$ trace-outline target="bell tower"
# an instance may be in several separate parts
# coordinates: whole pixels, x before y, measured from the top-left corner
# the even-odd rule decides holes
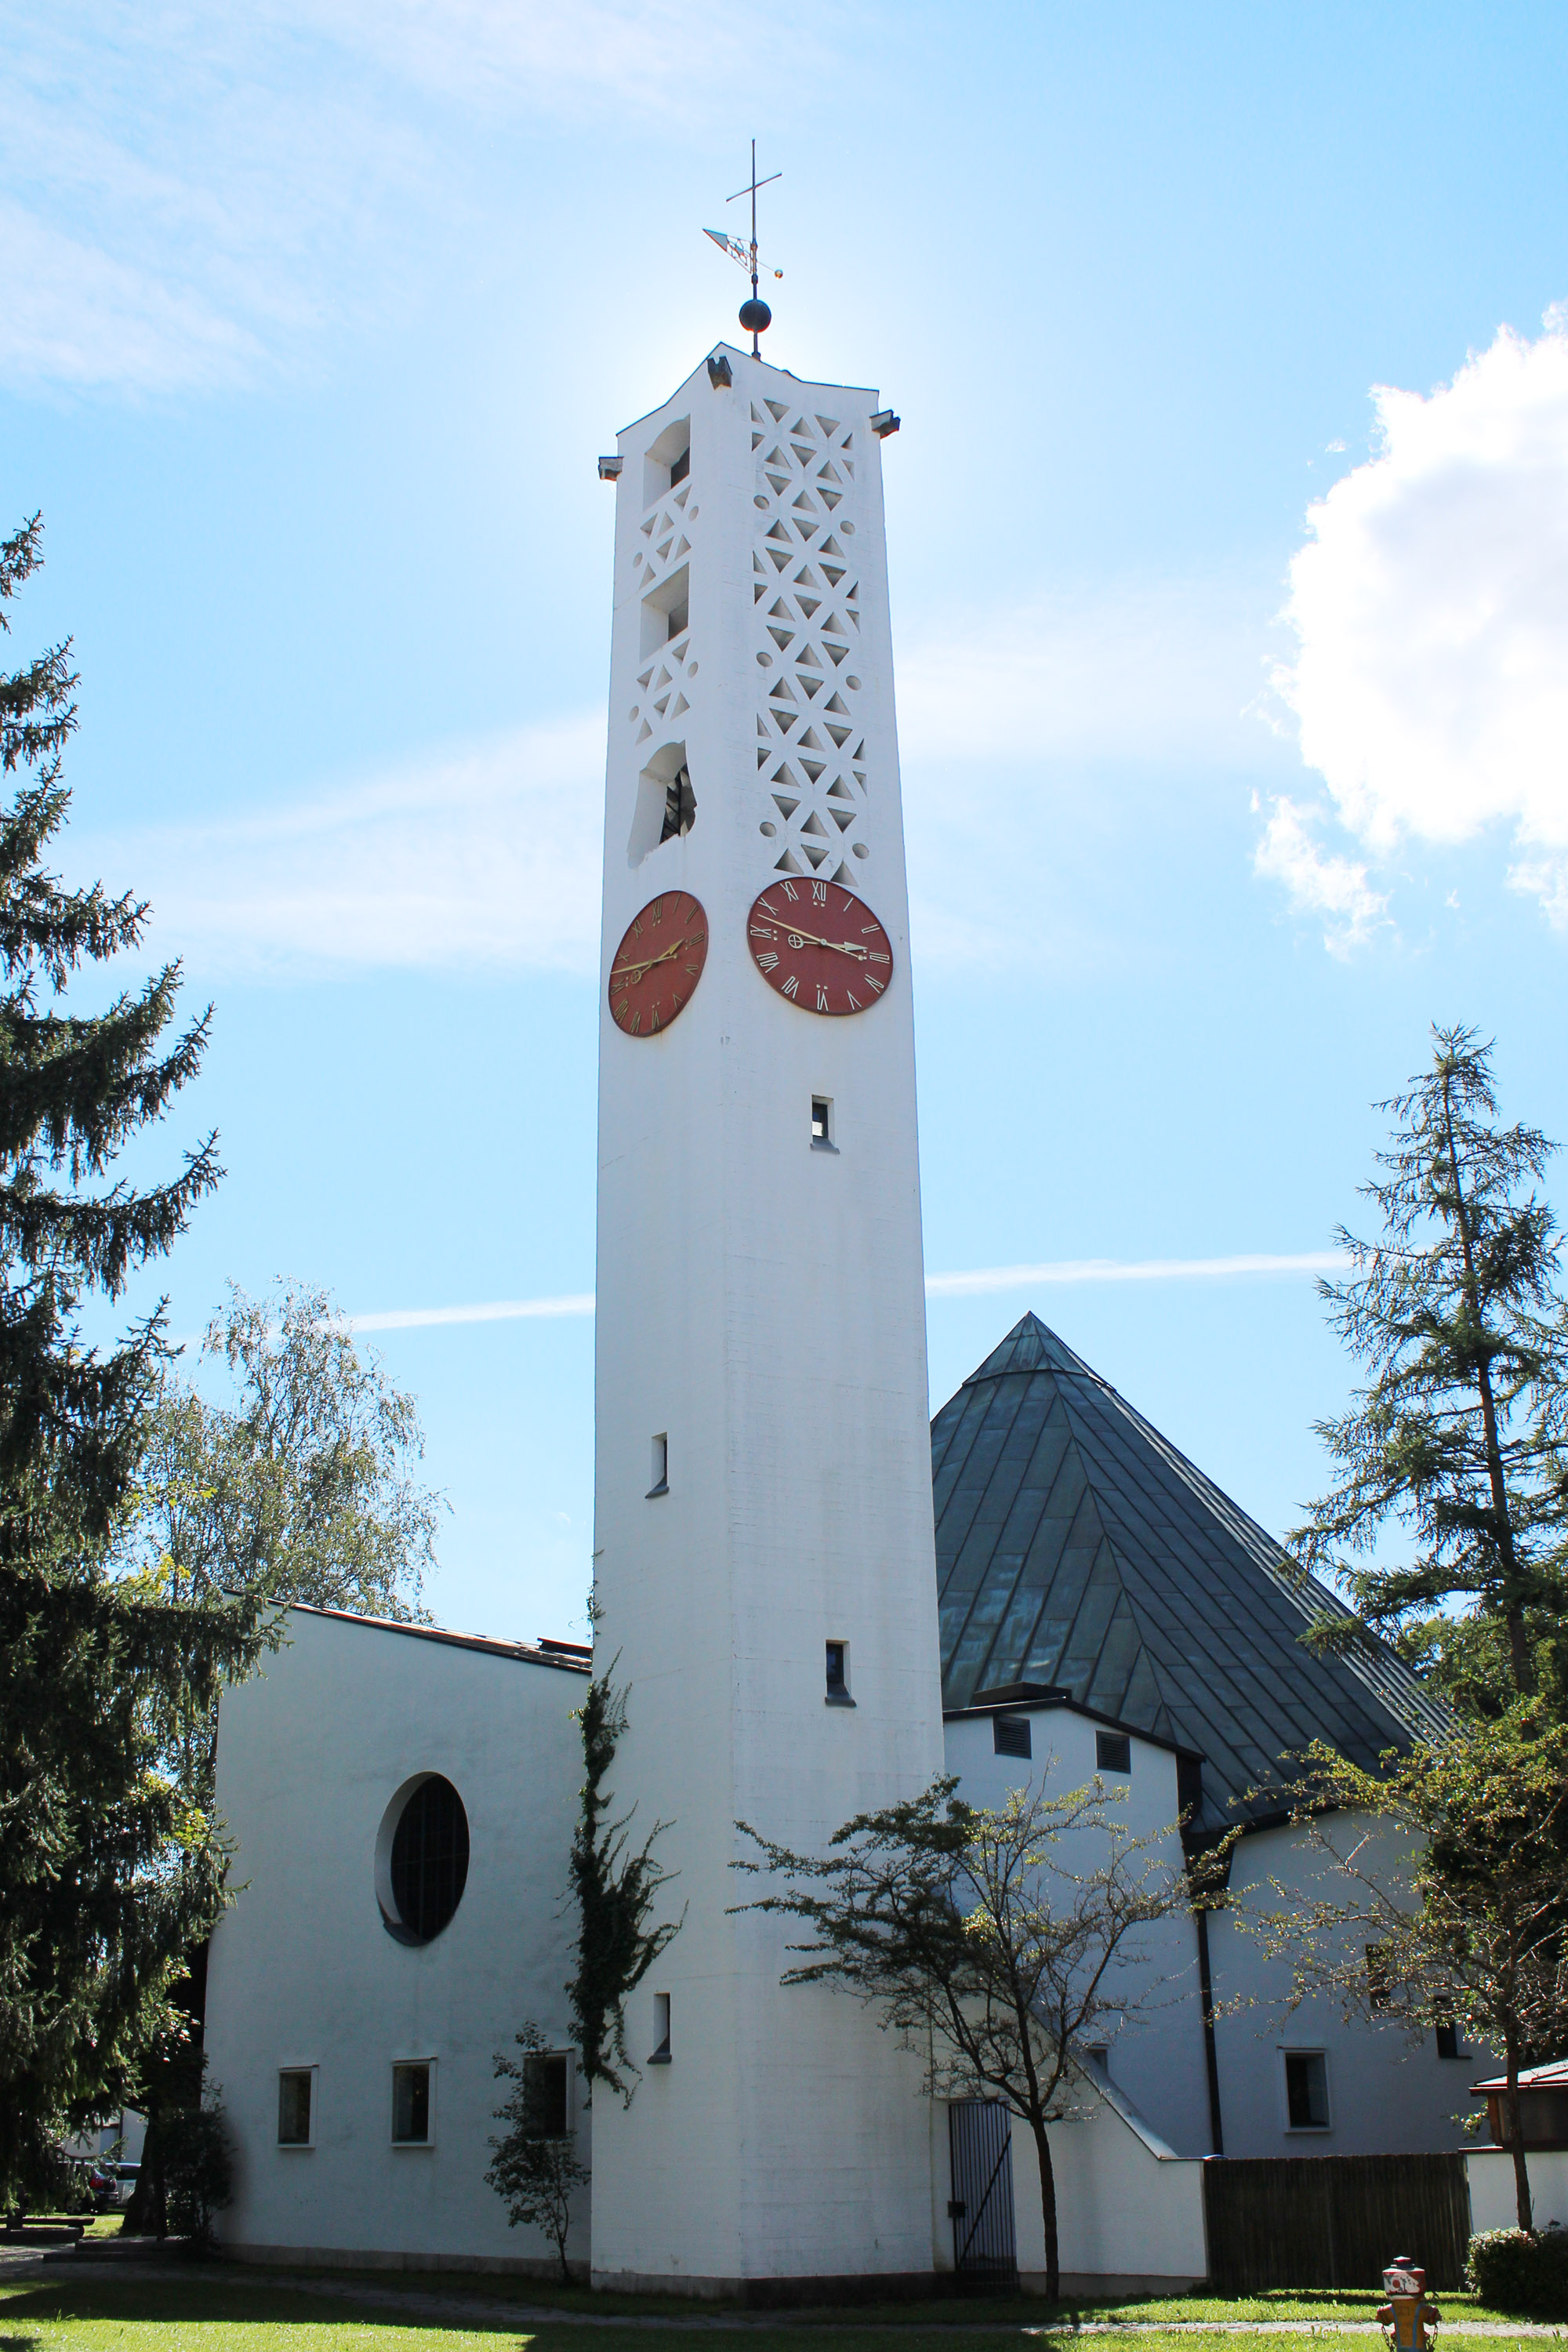
[[[743,1820],[799,1850],[818,1851],[850,1814],[921,1790],[942,1767],[908,914],[882,515],[881,437],[897,424],[871,391],[804,382],[754,356],[721,345],[662,407],[619,436],[611,673],[601,972],[596,1381],[596,1656],[629,1694],[613,1797],[639,1836],[659,1821],[669,1912],[685,1923],[626,2010],[628,2046],[643,2074],[629,2108],[601,2089],[594,2101],[593,2263],[596,2281],[720,2294],[769,2282],[928,2273],[949,2260],[945,2146],[913,2060],[852,2000],[819,1988],[781,1989],[788,1937],[781,1921],[732,1911],[757,1885],[734,1872]]]

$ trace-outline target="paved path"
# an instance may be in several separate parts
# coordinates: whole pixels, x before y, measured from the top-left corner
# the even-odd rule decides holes
[[[501,2300],[401,2289],[361,2277],[340,2279],[267,2266],[200,2265],[93,2260],[78,2267],[66,2251],[45,2264],[43,2249],[0,2247],[0,2280],[29,2276],[64,2281],[72,2277],[143,2283],[235,2284],[241,2274],[262,2285],[437,2320],[533,2328],[546,2326],[665,2332],[679,2329],[739,2333],[790,2326],[823,2330],[823,2323],[794,2310],[684,2315],[595,2314]],[[956,2317],[951,2321],[858,2323],[894,2336],[1009,2332],[1031,2340],[1160,2334],[1249,2336],[1261,2334],[1380,2336],[1376,2320],[1098,2320],[1082,2322],[971,2321]],[[1438,2352],[1445,2334],[1519,2341],[1531,2339],[1568,2343],[1568,2327],[1543,2323],[1482,2322],[1458,2319],[1439,2335]],[[853,2329],[858,2322],[849,2312],[833,2326]]]

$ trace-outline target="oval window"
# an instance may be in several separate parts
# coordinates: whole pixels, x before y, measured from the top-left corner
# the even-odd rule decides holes
[[[464,1893],[469,1859],[469,1833],[466,1812],[456,1788],[441,1775],[426,1775],[417,1782],[398,1811],[386,1858],[385,1894],[391,1897],[386,1925],[400,1940],[424,1944],[440,1934],[452,1919]]]

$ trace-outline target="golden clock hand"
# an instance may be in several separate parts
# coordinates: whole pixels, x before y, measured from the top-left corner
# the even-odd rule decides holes
[[[679,940],[658,954],[637,962],[612,966],[612,978],[618,975],[641,974],[659,963],[693,948],[700,942],[693,940]]]

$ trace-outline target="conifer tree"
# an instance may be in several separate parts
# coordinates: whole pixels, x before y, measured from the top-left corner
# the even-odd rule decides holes
[[[70,2121],[118,2098],[139,2051],[168,2016],[168,1993],[185,1953],[216,1916],[223,1856],[210,1825],[159,1771],[153,1713],[207,1709],[223,1675],[242,1669],[258,1643],[252,1612],[172,1604],[144,1583],[116,1581],[107,1557],[142,1444],[141,1423],[165,1354],[161,1309],[105,1348],[83,1336],[83,1307],[121,1297],[132,1273],[164,1255],[220,1172],[210,1135],[166,1181],[143,1189],[113,1171],[120,1151],[159,1118],[200,1065],[209,1015],[170,1038],[180,971],[170,964],[97,1013],[72,1013],[63,1001],[74,975],[139,944],[148,909],[131,896],[66,887],[43,863],[68,808],[60,760],[76,719],[68,639],[0,680],[0,770],[19,779],[0,817],[0,2199],[15,2208],[50,2184],[54,2139]],[[42,561],[37,516],[0,545],[0,611]]]
[[[1489,1045],[1460,1027],[1435,1030],[1432,1066],[1381,1108],[1395,1121],[1378,1179],[1363,1189],[1382,1216],[1383,1236],[1372,1244],[1338,1232],[1354,1269],[1349,1281],[1321,1286],[1333,1326],[1371,1373],[1345,1414],[1317,1425],[1343,1475],[1289,1540],[1305,1568],[1339,1577],[1358,1613],[1319,1622],[1309,1637],[1322,1646],[1342,1645],[1364,1630],[1390,1636],[1464,1706],[1491,1713],[1549,1682],[1561,1695],[1568,1668],[1568,1580],[1563,1572],[1568,1507],[1568,1327],[1556,1288],[1559,1242],[1552,1213],[1536,1190],[1553,1146],[1534,1128],[1500,1126]],[[1403,1561],[1374,1556],[1392,1521],[1413,1541]]]

